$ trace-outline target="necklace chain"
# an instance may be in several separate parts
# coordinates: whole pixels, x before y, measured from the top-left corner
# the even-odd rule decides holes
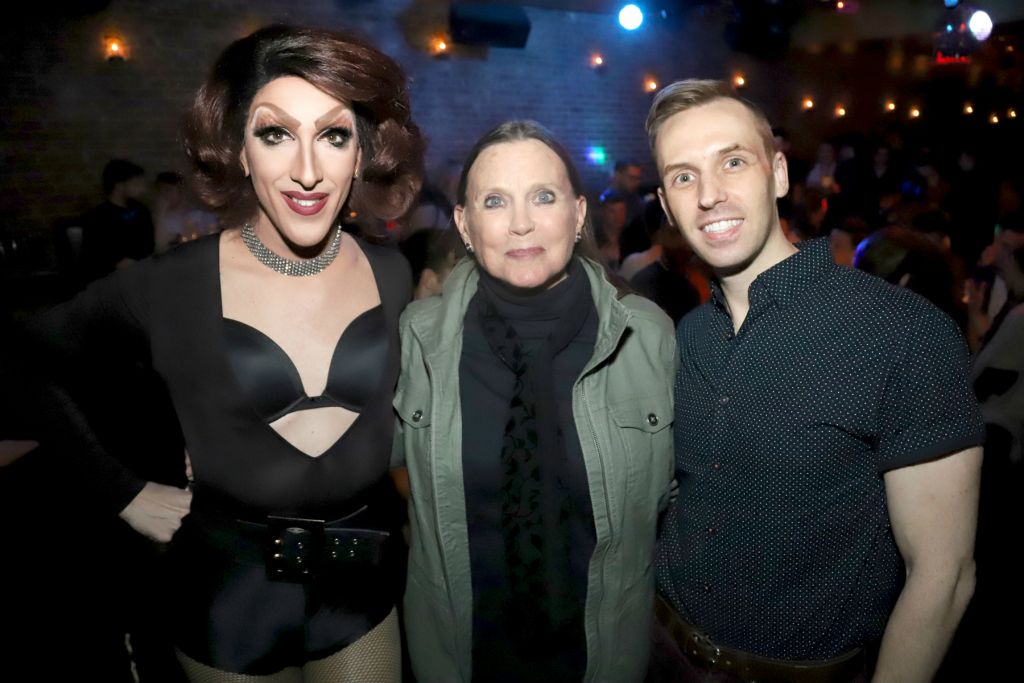
[[[249,222],[242,227],[241,234],[242,241],[257,260],[274,271],[284,275],[300,277],[315,275],[321,272],[331,264],[339,252],[342,231],[339,225],[334,228],[334,234],[326,248],[318,255],[308,259],[288,259],[280,256],[264,245],[255,232],[253,227]]]

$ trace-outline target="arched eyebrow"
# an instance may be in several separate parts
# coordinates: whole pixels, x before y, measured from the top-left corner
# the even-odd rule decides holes
[[[264,108],[269,110],[286,126],[294,129],[301,125],[299,121],[291,116],[282,109],[272,103],[267,102],[265,103],[258,103],[253,106],[253,115],[252,119],[255,120],[260,108]]]
[[[330,123],[335,123],[342,113],[344,113],[348,111],[347,105],[341,104],[334,108],[333,108],[315,121],[315,126],[317,129],[321,128]]]
[[[266,102],[264,103],[257,103],[254,107],[254,117],[260,108],[265,108],[269,110],[286,126],[292,128],[298,128],[302,123],[273,103]],[[329,111],[317,119],[314,123],[315,128],[320,128],[329,123],[335,122],[339,116],[347,111],[346,105],[340,104]]]

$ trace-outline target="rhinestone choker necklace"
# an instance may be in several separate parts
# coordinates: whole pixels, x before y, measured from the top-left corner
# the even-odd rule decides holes
[[[332,263],[339,252],[342,232],[340,226],[334,227],[334,234],[326,248],[317,256],[307,259],[287,259],[276,254],[262,243],[250,223],[246,223],[241,230],[242,241],[257,260],[274,271],[284,275],[301,277],[315,275],[321,272]]]

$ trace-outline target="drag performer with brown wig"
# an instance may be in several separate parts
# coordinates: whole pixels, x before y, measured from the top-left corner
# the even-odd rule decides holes
[[[400,677],[400,641],[394,607],[397,599],[393,490],[388,474],[393,418],[391,406],[399,359],[397,320],[411,293],[407,266],[395,252],[365,243],[341,230],[339,217],[351,212],[388,220],[404,213],[418,190],[424,142],[411,118],[404,73],[392,59],[352,36],[322,30],[269,27],[229,45],[196,96],[186,124],[185,144],[203,198],[222,209],[232,228],[113,274],[38,320],[34,330],[45,352],[51,435],[64,452],[86,452],[83,476],[136,531],[159,541],[173,540],[170,553],[176,563],[175,644],[188,677],[195,681],[395,681]],[[142,481],[105,453],[76,409],[73,397],[59,382],[66,363],[84,363],[93,344],[116,345],[149,359],[168,385],[190,454],[195,479],[192,492]]]

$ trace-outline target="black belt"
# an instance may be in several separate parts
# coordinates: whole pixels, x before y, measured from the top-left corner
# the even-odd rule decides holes
[[[372,571],[380,567],[394,544],[391,531],[394,521],[385,509],[389,501],[385,500],[373,505],[366,504],[341,518],[330,520],[272,515],[267,515],[262,521],[232,518],[205,504],[195,505],[186,520],[201,539],[235,560],[266,565],[268,577],[275,580],[305,582],[322,575]]]
[[[383,561],[385,545],[390,536],[389,532],[376,529],[332,526],[326,521],[268,515],[266,526],[265,559],[269,576],[273,579],[291,581],[304,581],[322,574],[336,573],[351,568],[378,568]]]
[[[703,669],[731,674],[744,680],[768,683],[847,683],[867,671],[868,663],[866,648],[859,648],[829,660],[796,661],[773,659],[719,645],[715,643],[704,633],[684,620],[661,596],[656,596],[655,610],[658,621],[667,629],[682,652],[691,662]]]

